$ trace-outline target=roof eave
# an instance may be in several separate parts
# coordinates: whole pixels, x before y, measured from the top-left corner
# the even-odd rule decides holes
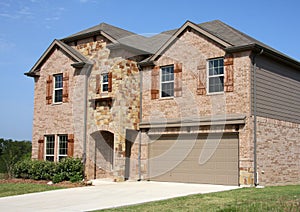
[[[42,55],[31,69],[29,72],[25,73],[23,73],[27,76],[33,77],[36,76],[40,76],[36,73],[40,71],[40,66],[46,59],[48,55],[52,50],[55,46],[57,46],[63,50],[65,52],[71,57],[75,60],[75,64],[76,62],[83,63],[87,63],[88,61],[83,55],[81,58],[79,57],[68,48],[67,48],[63,42],[55,39],[46,50]],[[75,48],[74,51],[76,51]],[[71,46],[70,48],[72,48]]]
[[[252,44],[249,44],[241,46],[228,47],[224,50],[229,53],[232,53],[244,51],[248,51],[248,50],[256,52],[261,52],[261,50],[263,50],[262,54],[275,59],[286,64],[296,68],[299,69],[300,69],[300,62],[284,54],[276,52],[271,49],[265,47],[261,45],[254,43],[250,43]]]
[[[166,50],[171,45],[176,41],[176,38],[188,28],[191,28],[203,35],[214,41],[218,43],[225,48],[232,46],[231,44],[219,38],[202,28],[192,22],[188,21],[186,21],[170,38],[152,57],[148,60],[154,61],[162,55]]]

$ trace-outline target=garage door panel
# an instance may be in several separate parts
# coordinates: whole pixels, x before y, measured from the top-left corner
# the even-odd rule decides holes
[[[221,184],[232,185],[238,185],[238,135],[226,135],[221,138],[219,135],[212,138],[208,138],[204,136],[200,136],[195,140],[195,136],[191,136],[189,140],[187,136],[182,140],[178,140],[179,136],[162,136],[159,140],[150,143],[149,149],[150,163],[149,161],[150,171],[150,179],[160,181],[184,182],[199,183]],[[182,161],[178,161],[179,156],[186,153],[186,156]],[[156,156],[156,160],[152,160],[150,159]],[[200,154],[203,153],[202,157],[200,161]],[[199,161],[204,162],[202,165]],[[174,160],[177,163],[174,165]],[[213,154],[206,154],[210,152]]]

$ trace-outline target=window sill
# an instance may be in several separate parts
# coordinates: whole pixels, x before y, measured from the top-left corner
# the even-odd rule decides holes
[[[64,103],[62,102],[55,102],[54,104],[54,102],[50,105],[60,105]]]
[[[207,96],[220,95],[222,95],[226,93],[223,91],[221,92],[207,93]]]
[[[175,98],[173,97],[160,97],[159,100],[173,100]]]

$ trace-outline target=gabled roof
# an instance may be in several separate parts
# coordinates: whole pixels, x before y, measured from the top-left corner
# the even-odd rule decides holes
[[[80,39],[82,39],[96,35],[103,35],[114,43],[115,42],[125,37],[131,36],[136,34],[126,30],[110,25],[106,23],[102,23],[100,24],[87,29],[74,34],[65,38],[61,39],[62,41],[67,42],[71,42]]]
[[[42,64],[46,61],[49,55],[55,48],[59,48],[67,54],[67,55],[73,59],[74,63],[74,64],[79,63],[84,64],[89,63],[88,59],[84,57],[84,56],[74,49],[61,41],[55,39],[43,54],[31,69],[29,72],[25,73],[25,75],[35,77],[33,76],[38,76],[38,73]]]
[[[172,45],[180,35],[181,34],[188,28],[191,28],[195,30],[201,34],[218,43],[222,46],[226,48],[226,47],[233,46],[228,42],[227,42],[219,37],[204,29],[198,25],[195,24],[189,21],[187,21],[184,25],[177,30],[176,31],[158,50],[153,56],[149,58],[149,61],[153,61],[157,59],[160,55],[162,55],[164,51]],[[168,32],[171,33],[173,32]]]
[[[36,76],[42,63],[47,59],[48,55],[56,46],[60,48],[70,56],[78,65],[82,64],[89,63],[87,59],[77,51],[68,45],[70,42],[98,35],[102,35],[112,42],[111,47],[116,44],[116,48],[127,48],[144,55],[148,58],[139,63],[142,65],[153,64],[176,40],[186,29],[190,28],[217,43],[227,52],[235,52],[248,50],[255,51],[259,51],[264,50],[264,54],[275,58],[298,68],[300,68],[300,62],[295,60],[263,43],[245,34],[218,20],[197,24],[193,23],[189,21],[185,22],[179,29],[169,30],[153,36],[149,37],[142,36],[126,30],[104,23],[95,26],[79,32],[60,40],[54,40],[45,52],[29,72],[24,74],[31,76]]]
[[[253,38],[246,34],[241,32],[226,24],[218,20],[197,24],[187,21],[183,26],[178,29],[171,30],[163,32],[159,34],[149,38],[148,42],[149,46],[149,52],[155,52],[153,55],[141,62],[146,64],[151,63],[158,59],[161,54],[175,42],[179,35],[188,27],[190,27],[198,32],[203,35],[209,38],[223,46],[224,50],[228,52],[234,52],[244,50],[251,50],[258,51],[264,50],[264,54],[273,57],[296,67],[300,69],[300,62],[265,44]]]

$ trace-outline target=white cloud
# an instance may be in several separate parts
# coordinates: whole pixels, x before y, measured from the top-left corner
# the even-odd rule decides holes
[[[6,13],[0,13],[0,16],[3,17],[13,19],[15,19],[20,18],[18,17],[20,16]]]
[[[56,21],[60,20],[60,17],[56,16],[57,17],[50,17],[44,19],[47,21]]]
[[[18,11],[17,12],[18,14],[28,16],[26,15],[31,15],[34,13],[30,12],[30,8],[28,7],[24,7],[22,8]]]

